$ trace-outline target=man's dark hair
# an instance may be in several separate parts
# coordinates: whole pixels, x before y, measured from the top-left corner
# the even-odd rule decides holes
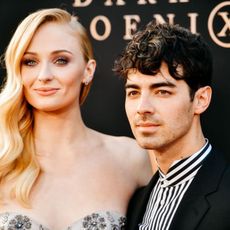
[[[113,72],[126,78],[129,70],[134,68],[143,74],[150,75],[154,75],[158,72],[162,62],[165,62],[168,66],[169,72],[172,77],[177,80],[183,79],[187,83],[190,88],[191,99],[199,88],[207,85],[211,85],[212,71],[212,57],[209,48],[206,43],[200,35],[191,33],[189,30],[177,25],[171,25],[166,23],[162,24],[156,24],[155,21],[151,21],[143,30],[138,31],[133,37],[133,38],[127,45],[124,51],[115,61]]]

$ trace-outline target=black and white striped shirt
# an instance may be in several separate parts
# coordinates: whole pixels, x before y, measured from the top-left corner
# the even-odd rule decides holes
[[[142,222],[139,226],[139,230],[168,230],[172,221],[174,215],[185,193],[192,181],[194,177],[202,165],[202,163],[205,158],[211,150],[211,145],[206,139],[206,144],[197,152],[188,158],[180,160],[174,163],[170,168],[167,174],[165,176],[159,169],[160,176],[158,181],[154,187],[151,193]]]

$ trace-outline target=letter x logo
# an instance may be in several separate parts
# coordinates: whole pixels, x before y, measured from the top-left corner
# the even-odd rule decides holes
[[[219,12],[218,15],[220,15],[225,23],[225,25],[222,29],[217,35],[219,37],[226,37],[227,35],[227,30],[229,30],[228,32],[230,33],[230,20],[229,16],[228,18],[229,14],[228,12]]]
[[[214,42],[219,45],[225,48],[230,48],[230,15],[228,10],[225,9],[230,9],[230,1],[225,1],[227,2],[223,2],[216,6],[212,11],[209,16],[208,23],[208,27],[210,35]],[[215,31],[214,27],[214,21],[215,19],[218,20],[220,25],[222,26],[220,30],[219,28],[219,31]],[[218,19],[215,18],[219,17],[218,18]]]

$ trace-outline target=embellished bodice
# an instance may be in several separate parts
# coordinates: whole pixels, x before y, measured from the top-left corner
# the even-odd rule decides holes
[[[124,230],[125,228],[125,222],[126,218],[123,216],[115,212],[109,211],[102,211],[100,212],[96,212],[86,216],[85,217],[81,219],[76,221],[66,228],[63,230]],[[50,229],[40,223],[39,223],[28,216],[17,213],[7,212],[0,214],[0,230],[53,230],[55,229]]]

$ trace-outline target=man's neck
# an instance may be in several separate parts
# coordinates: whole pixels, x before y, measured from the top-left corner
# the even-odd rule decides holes
[[[193,143],[190,142],[189,144],[181,146],[182,145],[174,145],[167,148],[154,150],[149,150],[151,162],[153,164],[155,164],[151,167],[158,165],[158,166],[164,174],[168,174],[167,173],[172,164],[176,161],[181,160],[187,158],[195,153],[201,149],[205,144],[205,138],[203,137]]]

